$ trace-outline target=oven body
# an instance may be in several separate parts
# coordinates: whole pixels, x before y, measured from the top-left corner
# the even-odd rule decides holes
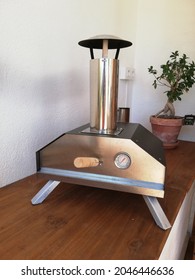
[[[64,134],[41,150],[37,152],[37,172],[50,174],[51,179],[94,187],[103,188],[134,193],[158,197],[164,197],[165,163],[163,150],[159,148],[162,145],[160,140],[139,124],[127,123],[118,123],[117,125],[121,131],[118,135],[113,135],[97,134],[88,132],[88,125],[83,126]],[[75,158],[95,158],[99,160],[99,164],[97,166],[77,168],[74,164]],[[128,155],[130,162],[128,166],[119,166],[117,160],[119,155]],[[120,163],[122,164],[123,158]]]
[[[106,35],[100,35],[79,42],[79,45],[90,49],[91,60],[90,63],[90,123],[75,129],[64,134],[36,152],[37,164],[37,172],[48,174],[50,179],[34,197],[31,201],[33,205],[42,203],[53,190],[57,187],[60,182],[64,182],[93,187],[133,193],[142,195],[156,223],[163,229],[167,229],[171,226],[156,198],[164,198],[164,189],[165,173],[166,167],[162,142],[149,131],[140,124],[126,122],[117,122],[118,92],[119,64],[118,57],[120,49],[128,47],[132,45],[132,43],[114,36]],[[102,49],[102,57],[98,59],[94,58],[93,49]],[[116,53],[114,58],[108,58],[108,49],[116,49]]]

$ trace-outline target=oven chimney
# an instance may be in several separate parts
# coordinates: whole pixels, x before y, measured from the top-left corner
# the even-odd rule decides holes
[[[131,42],[123,40],[117,37],[108,35],[99,35],[86,40],[80,41],[79,45],[90,49],[91,60],[90,61],[90,131],[94,133],[105,134],[118,134],[117,121],[118,90],[119,63],[118,57],[120,49],[131,46],[132,44]],[[94,58],[94,54],[93,49],[102,49],[102,57],[97,59]],[[114,59],[108,57],[108,49],[116,49],[116,53]]]

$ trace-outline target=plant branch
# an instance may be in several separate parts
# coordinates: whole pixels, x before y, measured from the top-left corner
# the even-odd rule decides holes
[[[171,117],[174,117],[175,115],[175,109],[172,102],[167,101],[167,104],[166,102],[165,107],[156,114],[155,117],[157,117],[161,115],[163,112],[163,116],[164,115]]]
[[[159,86],[164,86],[168,89],[163,92],[167,95],[168,100],[164,107],[161,111],[156,114],[157,116],[162,113],[166,114],[170,114],[170,116],[175,116],[175,110],[173,104],[173,102],[177,100],[181,101],[181,96],[191,88],[195,82],[195,65],[194,61],[188,63],[188,57],[184,53],[180,58],[178,53],[180,52],[176,51],[171,53],[170,58],[166,63],[161,65],[160,67],[162,71],[160,75],[156,75],[159,73],[151,66],[148,68],[148,72],[153,75],[155,79],[152,84],[155,89]]]

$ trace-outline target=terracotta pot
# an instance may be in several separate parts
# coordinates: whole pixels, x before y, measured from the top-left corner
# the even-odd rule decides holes
[[[153,134],[159,138],[163,143],[163,147],[167,149],[172,149],[177,147],[178,143],[178,136],[180,132],[181,128],[183,124],[183,119],[182,117],[168,118],[159,117],[151,116],[150,119]]]

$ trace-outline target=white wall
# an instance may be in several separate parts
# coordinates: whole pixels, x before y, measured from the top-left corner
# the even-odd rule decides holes
[[[148,67],[152,65],[157,68],[167,61],[172,51],[178,50],[181,54],[185,53],[195,62],[195,0],[152,0],[142,1],[140,0],[138,7],[135,48],[136,52],[135,57],[135,66],[136,75],[133,84],[133,99],[130,105],[132,113],[132,121],[141,123],[150,130],[149,116],[159,111],[163,106],[166,101],[166,96],[162,93],[162,89],[158,89],[156,90],[152,87],[153,79],[152,75],[148,73]],[[190,113],[195,114],[195,86],[193,86],[189,93],[182,97],[182,102],[178,101],[175,104],[177,115],[183,116]],[[183,126],[180,135],[180,139],[195,141],[195,126]]]
[[[123,13],[124,7],[119,0],[33,0],[19,0],[15,1],[3,0],[0,3],[0,112],[0,186],[3,186],[36,172],[35,152],[63,133],[78,126],[89,122],[89,62],[90,58],[88,49],[78,46],[78,41],[100,34],[111,34],[117,36],[129,35],[122,31]],[[134,8],[130,12],[130,25],[127,29],[130,36],[135,27],[132,23]],[[124,0],[124,4],[130,3],[134,6],[135,0],[128,1]]]
[[[120,105],[131,107],[131,121],[141,123],[150,129],[149,116],[158,110],[160,101],[165,100],[164,95],[156,93],[152,87],[152,78],[146,70],[151,65],[157,66],[165,61],[170,52],[177,49],[184,52],[195,60],[195,50],[194,46],[195,36],[195,0],[189,0],[102,0],[19,0],[15,1],[3,0],[0,3],[0,153],[0,186],[3,186],[36,172],[35,152],[63,133],[82,124],[89,122],[89,50],[78,46],[78,41],[100,34],[112,34],[133,42],[133,46],[128,49],[124,49],[120,54],[120,65],[134,67],[136,72],[135,80],[128,82],[120,81]],[[195,113],[195,96],[193,88],[189,94],[184,97],[182,103],[176,102],[178,114]],[[194,126],[182,127],[181,138],[194,141],[195,137]]]

